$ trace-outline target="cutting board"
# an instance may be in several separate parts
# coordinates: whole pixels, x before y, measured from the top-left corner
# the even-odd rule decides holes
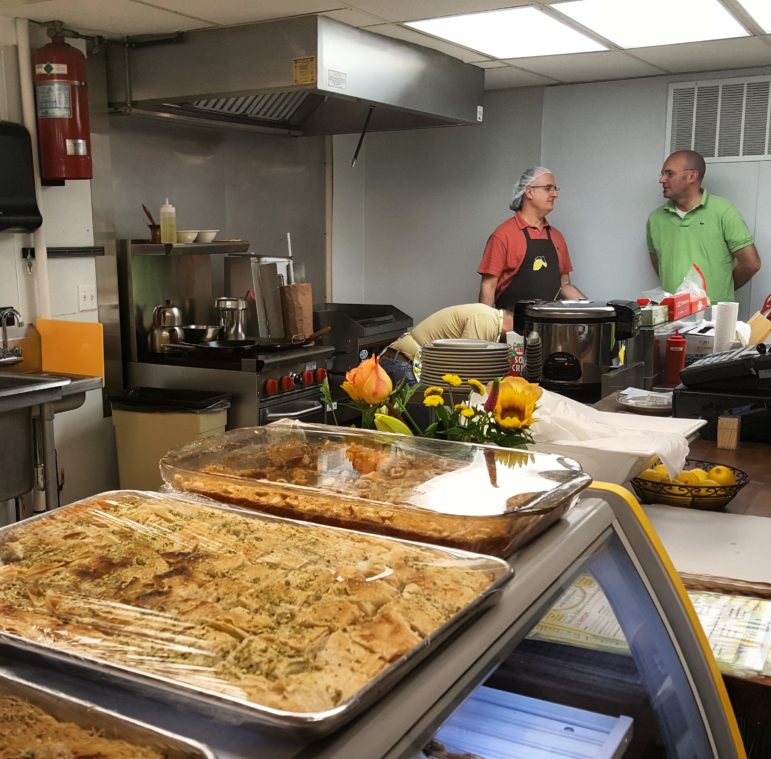
[[[100,323],[71,321],[43,318],[38,318],[35,323],[41,339],[41,367],[44,372],[104,377],[104,353],[103,328]]]
[[[285,334],[287,338],[298,336],[307,336],[313,332],[313,305],[312,288],[309,283],[296,283],[280,287],[280,302]]]

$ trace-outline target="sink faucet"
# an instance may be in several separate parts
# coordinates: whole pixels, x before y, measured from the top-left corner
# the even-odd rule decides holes
[[[13,317],[15,319],[17,326],[23,326],[23,322],[20,313],[14,308],[10,307],[0,311],[0,324],[2,328],[2,345],[0,349],[0,353],[4,354],[8,353],[8,347],[7,324],[9,317]]]

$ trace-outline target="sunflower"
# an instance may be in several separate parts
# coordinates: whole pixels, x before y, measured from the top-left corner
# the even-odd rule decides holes
[[[499,384],[497,397],[493,411],[496,422],[505,429],[522,429],[531,426],[534,420],[533,415],[537,401],[543,392],[538,385],[532,384],[520,377],[505,377]]]

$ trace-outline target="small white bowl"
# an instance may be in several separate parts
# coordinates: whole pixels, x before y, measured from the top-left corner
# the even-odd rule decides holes
[[[220,230],[199,230],[196,238],[196,242],[203,243],[209,243],[213,241]]]
[[[185,244],[192,243],[196,240],[199,230],[177,230],[177,243]]]

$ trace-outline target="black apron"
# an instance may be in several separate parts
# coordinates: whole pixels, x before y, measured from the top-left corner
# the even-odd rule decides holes
[[[561,286],[561,277],[557,250],[551,238],[550,227],[546,226],[547,239],[532,239],[526,228],[521,229],[527,241],[525,256],[519,269],[506,288],[496,297],[495,308],[513,310],[516,301],[533,300],[553,301],[558,297]]]

